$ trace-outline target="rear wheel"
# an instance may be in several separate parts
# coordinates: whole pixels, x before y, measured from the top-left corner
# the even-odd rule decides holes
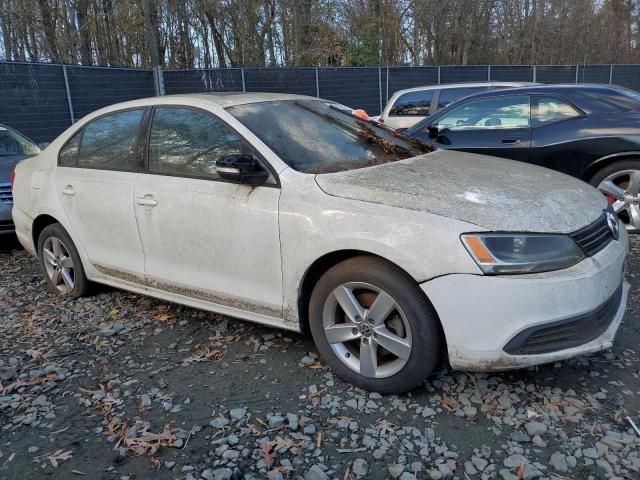
[[[595,174],[590,183],[601,191],[607,198],[609,203],[618,215],[625,225],[629,233],[636,233],[640,232],[640,160],[625,160],[606,166]]]
[[[439,363],[442,351],[442,335],[436,313],[414,280],[399,268],[377,257],[359,256],[345,261],[333,267],[320,278],[313,291],[309,308],[311,332],[315,343],[322,356],[338,375],[353,384],[371,391],[383,393],[398,393],[410,390],[420,385]]]
[[[53,224],[44,228],[39,237],[38,244],[38,253],[42,269],[51,292],[61,295],[73,297],[85,296],[89,290],[89,282],[86,276],[77,250],[66,230],[59,224]]]

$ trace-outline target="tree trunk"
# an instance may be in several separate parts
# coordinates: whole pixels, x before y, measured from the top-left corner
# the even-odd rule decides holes
[[[143,0],[143,6],[145,21],[145,37],[152,67],[156,67],[161,65],[160,52],[160,48],[158,24],[157,6],[155,0]]]

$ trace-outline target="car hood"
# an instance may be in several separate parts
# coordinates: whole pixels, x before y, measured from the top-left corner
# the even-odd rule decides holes
[[[572,177],[540,167],[515,161],[454,151],[439,150],[433,153],[372,167],[335,173],[316,175],[316,181],[323,191],[334,196],[426,212],[467,222],[492,231],[567,233],[577,230],[596,220],[606,206],[605,198],[593,187]]]
[[[0,156],[0,183],[5,183],[10,181],[10,176],[18,162],[22,160],[31,157],[28,155],[13,155],[9,156]]]

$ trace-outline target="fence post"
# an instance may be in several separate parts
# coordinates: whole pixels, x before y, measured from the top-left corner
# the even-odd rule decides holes
[[[532,78],[533,83],[536,83],[537,81],[537,70],[536,65],[533,65],[533,80]]]
[[[437,84],[441,84],[441,67],[440,64],[437,68]]]
[[[161,66],[157,66],[153,68],[154,84],[155,92],[156,96],[165,96],[164,82],[163,73]]]
[[[66,94],[67,98],[69,111],[71,122],[73,125],[75,122],[75,118],[73,106],[71,97],[69,84],[67,72],[66,65],[62,65],[64,81],[65,83]]]
[[[244,68],[241,68],[241,73],[242,87],[242,91],[245,92],[246,92],[245,75]]]
[[[379,111],[381,115],[384,107],[383,104],[383,93],[382,89],[381,70],[382,72],[381,66],[378,67],[379,85],[379,98],[380,109]]]
[[[316,92],[316,97],[319,98],[320,96],[319,77],[318,69],[316,66],[315,70],[315,74]]]
[[[487,81],[490,82],[491,80],[491,65],[488,65],[487,68],[488,69],[487,74]]]
[[[612,84],[613,73],[613,69],[614,65],[612,64],[611,63],[610,67],[609,84]]]
[[[579,83],[579,65],[576,65],[575,84]]]
[[[385,106],[389,99],[389,67],[387,64],[386,71],[386,93]]]

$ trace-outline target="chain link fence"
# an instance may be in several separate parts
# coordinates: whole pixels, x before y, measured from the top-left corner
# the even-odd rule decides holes
[[[640,65],[564,65],[542,66],[520,65],[407,67],[403,66],[363,67],[236,68],[220,69],[164,70],[157,74],[150,70],[86,66],[0,62],[0,123],[17,129],[37,142],[49,142],[73,123],[87,114],[106,105],[155,95],[206,92],[264,92],[293,93],[330,99],[355,108],[362,108],[371,114],[378,114],[395,91],[422,85],[485,81],[513,81],[551,83],[600,83],[620,85],[640,91]]]

